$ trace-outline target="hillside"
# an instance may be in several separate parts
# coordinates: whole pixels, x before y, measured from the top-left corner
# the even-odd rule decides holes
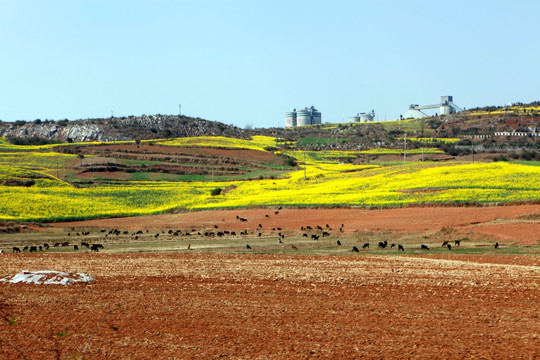
[[[4,137],[11,141],[24,143],[25,139],[42,139],[55,143],[124,141],[206,136],[221,136],[242,139],[247,139],[254,135],[261,135],[278,137],[290,142],[295,141],[298,149],[311,150],[364,150],[376,148],[402,148],[405,135],[412,141],[408,146],[416,148],[424,145],[414,143],[415,138],[461,139],[457,146],[469,146],[473,143],[476,151],[487,151],[538,150],[540,129],[540,107],[524,106],[516,106],[511,108],[491,107],[444,116],[436,116],[423,119],[412,119],[397,121],[344,124],[325,124],[284,129],[280,128],[262,128],[247,130],[218,122],[184,116],[162,115],[150,115],[69,121],[35,120],[31,122],[19,121],[12,123],[0,122],[0,137]]]
[[[0,137],[0,190],[3,201],[0,205],[0,220],[31,221],[50,221],[153,214],[174,211],[275,206],[300,207],[336,207],[349,206],[367,208],[460,204],[473,205],[540,202],[540,178],[538,129],[540,120],[536,111],[510,110],[478,110],[442,117],[379,123],[334,124],[288,129],[268,129],[246,130],[206,120],[168,116],[152,116],[74,121],[2,124],[2,134],[16,137]],[[32,143],[46,132],[56,144]]]
[[[43,121],[38,119],[31,122],[18,121],[13,123],[0,122],[0,137],[43,138],[58,142],[127,141],[127,140],[205,136],[225,136],[237,138],[245,138],[250,135],[244,130],[218,122],[184,116],[162,115],[150,115],[79,120],[74,121],[62,120],[57,121],[47,120]]]
[[[275,206],[300,207],[352,207],[372,208],[443,204],[457,204],[476,205],[540,201],[540,168],[537,162],[471,162],[471,157],[453,161],[442,150],[432,147],[410,149],[405,162],[399,150],[381,149],[361,151],[330,150],[326,151],[307,151],[295,149],[295,143],[276,142],[276,137],[254,136],[252,141],[222,137],[199,137],[162,140],[35,146],[16,146],[0,141],[0,190],[3,201],[0,205],[0,220],[31,221],[51,221],[154,214],[174,211]],[[364,156],[380,156],[380,159],[365,161]],[[447,161],[433,161],[439,156]]]

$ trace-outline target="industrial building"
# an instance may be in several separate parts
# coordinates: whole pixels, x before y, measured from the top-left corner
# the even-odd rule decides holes
[[[369,122],[373,121],[375,117],[375,113],[373,109],[371,112],[367,113],[359,113],[355,116],[353,116],[349,117],[349,121],[350,123],[363,122]]]
[[[420,106],[416,104],[411,104],[408,111],[404,114],[402,116],[403,119],[408,119],[412,118],[417,119],[427,117],[429,116],[420,110],[429,109],[439,109],[439,115],[448,115],[463,110],[453,102],[453,96],[441,96],[441,100],[440,104]]]
[[[285,127],[291,127],[320,124],[322,123],[322,116],[320,112],[312,106],[310,108],[306,108],[298,111],[294,108],[292,112],[287,112],[285,115]]]

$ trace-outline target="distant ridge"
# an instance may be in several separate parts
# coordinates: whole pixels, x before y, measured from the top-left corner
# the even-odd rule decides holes
[[[117,141],[180,137],[205,136],[224,136],[236,138],[247,138],[252,134],[246,130],[219,122],[184,116],[158,115],[137,116],[104,118],[69,121],[65,120],[54,121],[50,120],[36,120],[29,122],[19,121],[12,123],[0,122],[0,137],[39,137],[62,142]]]
[[[248,139],[255,135],[271,136],[285,140],[282,144],[294,141],[297,149],[317,151],[326,150],[349,150],[354,151],[378,148],[403,148],[404,138],[408,140],[407,149],[425,147],[425,142],[415,143],[415,139],[445,139],[450,138],[455,140],[459,151],[446,151],[450,154],[469,151],[474,141],[475,151],[495,151],[537,150],[540,145],[540,106],[536,103],[509,107],[489,107],[472,109],[454,114],[417,119],[408,119],[384,122],[342,123],[329,123],[289,128],[253,128],[249,125],[245,129],[215,121],[192,117],[173,115],[148,115],[79,120],[44,120],[5,122],[0,122],[0,137],[7,137],[9,142],[23,144],[28,140],[35,144],[44,139],[57,143],[99,141],[97,142],[142,140],[205,136],[222,136],[231,138]]]

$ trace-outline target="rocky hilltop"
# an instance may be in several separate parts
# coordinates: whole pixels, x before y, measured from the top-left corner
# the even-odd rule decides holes
[[[35,145],[41,140],[49,142],[97,142],[140,140],[204,136],[220,136],[246,139],[254,135],[278,136],[288,142],[298,142],[296,147],[306,150],[362,150],[381,147],[394,148],[402,148],[404,136],[411,138],[420,137],[457,138],[462,140],[455,145],[470,147],[471,143],[484,148],[497,148],[510,150],[521,149],[538,149],[540,145],[540,112],[524,106],[518,109],[503,111],[497,108],[491,109],[477,109],[476,112],[466,111],[457,114],[402,121],[347,124],[324,124],[284,129],[270,128],[243,129],[219,122],[190,117],[174,115],[149,115],[80,120],[71,121],[65,120],[54,121],[50,120],[18,121],[12,123],[0,122],[0,137],[7,137],[11,142],[21,145],[30,143]]]
[[[248,131],[218,122],[183,116],[161,115],[141,115],[143,116],[115,117],[104,119],[92,119],[71,121],[65,120],[56,121],[48,120],[43,121],[37,120],[30,122],[19,121],[12,123],[0,122],[0,137],[36,137],[63,142],[114,141],[179,137],[204,136],[225,136],[239,138],[249,137]]]

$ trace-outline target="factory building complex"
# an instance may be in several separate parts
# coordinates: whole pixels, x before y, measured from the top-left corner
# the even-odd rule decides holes
[[[431,109],[437,109],[440,111],[439,115],[447,115],[462,111],[464,111],[453,102],[453,96],[442,96],[439,104],[427,105],[421,106],[417,104],[411,104],[408,111],[404,114],[400,116],[400,119],[418,119],[428,117],[422,110]],[[321,112],[317,110],[313,105],[309,108],[305,108],[301,110],[292,109],[294,111],[285,113],[285,127],[289,128],[298,126],[315,125],[322,123],[322,117]],[[375,112],[373,109],[371,112],[365,113],[359,113],[355,116],[349,117],[349,123],[368,122],[375,121]]]
[[[297,111],[294,108],[292,112],[287,112],[285,118],[285,124],[286,128],[300,126],[322,124],[322,116],[320,112],[312,106],[310,108],[306,108],[302,110]]]
[[[417,119],[428,117],[429,116],[420,110],[429,109],[439,109],[441,115],[447,115],[462,111],[462,109],[456,105],[453,101],[453,96],[441,96],[441,100],[439,104],[421,106],[417,104],[411,104],[408,111],[400,117],[406,119],[412,118]]]

